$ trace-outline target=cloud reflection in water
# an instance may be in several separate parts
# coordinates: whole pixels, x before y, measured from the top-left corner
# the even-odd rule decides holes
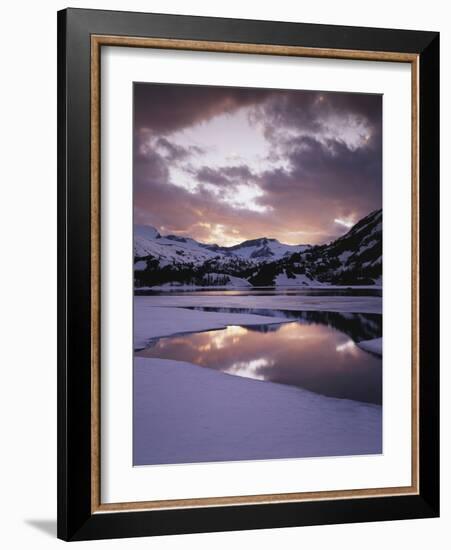
[[[382,360],[362,350],[344,333],[325,324],[313,323],[288,322],[280,325],[262,325],[250,327],[230,326],[225,329],[194,333],[159,339],[151,348],[142,351],[137,355],[183,361],[218,370],[230,374],[270,382],[296,386],[324,395],[380,404],[382,400]]]

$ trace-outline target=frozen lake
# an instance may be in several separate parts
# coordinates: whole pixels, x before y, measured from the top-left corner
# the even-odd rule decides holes
[[[287,296],[320,296],[324,297],[331,296],[371,296],[382,297],[382,288],[376,286],[366,287],[336,287],[329,285],[322,287],[299,288],[285,287],[279,287],[276,289],[273,287],[260,287],[225,289],[220,289],[209,288],[204,290],[200,289],[193,290],[189,288],[180,288],[174,287],[172,291],[168,292],[142,288],[135,289],[135,295],[140,296],[166,296],[169,294],[173,296],[181,295],[186,296]]]
[[[217,291],[157,293],[135,297],[134,433],[134,465],[142,465],[214,461],[356,455],[382,453],[382,357],[358,347],[360,342],[382,342],[381,298],[376,291],[361,289],[357,295],[348,289],[308,292],[298,289],[289,293],[278,293],[268,289],[258,291]]]
[[[360,349],[346,333],[334,328],[327,323],[327,316],[314,320],[305,320],[273,325],[229,326],[222,330],[207,331],[162,338],[157,340],[154,345],[140,352],[138,356],[184,361],[197,365],[211,368],[232,375],[298,387],[329,396],[382,404],[382,371],[380,358]],[[352,318],[343,320],[349,323],[349,333],[359,321]]]

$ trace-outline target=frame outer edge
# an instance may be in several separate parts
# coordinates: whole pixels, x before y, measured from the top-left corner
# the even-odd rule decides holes
[[[420,56],[420,86],[419,149],[421,162],[419,168],[419,184],[420,203],[425,212],[420,218],[420,274],[419,278],[420,292],[420,363],[421,367],[420,390],[420,494],[429,506],[434,517],[440,516],[440,426],[439,422],[440,398],[439,384],[440,370],[439,345],[440,341],[439,324],[439,311],[440,307],[439,292],[440,275],[439,270],[439,248],[440,228],[439,223],[440,171],[440,108],[439,104],[440,96],[439,78],[440,64],[440,37],[438,32]],[[426,369],[429,375],[425,377]]]
[[[84,41],[88,29],[82,25],[71,9],[60,10],[57,15],[58,31],[58,477],[58,496],[57,537],[66,540],[73,540],[84,526],[93,519],[90,509],[91,477],[90,467],[86,468],[90,460],[91,443],[89,435],[90,417],[91,374],[89,365],[91,332],[90,321],[90,260],[91,254],[90,233],[90,178],[89,174],[90,156],[89,150],[90,134],[88,122],[90,118],[89,97],[89,61],[89,42]]]
[[[332,49],[342,49],[341,43],[353,41],[357,50],[383,51],[388,52],[392,51],[416,54],[421,53],[428,45],[436,33],[431,31],[370,27],[362,27],[332,24],[293,22],[255,19],[229,18],[183,14],[175,14],[77,8],[67,8],[73,22],[81,27],[90,27],[90,34],[106,34],[135,37],[174,38],[185,40],[240,42],[252,44],[287,45],[300,41],[309,42],[311,48]],[[128,19],[134,18],[132,30],[128,28]],[[217,38],[225,33],[229,35],[227,39]],[[264,40],[260,39],[262,33],[267,35]],[[402,47],[398,46],[402,35]],[[106,32],[98,29],[108,27]],[[375,42],[379,43],[377,47],[373,47]],[[392,45],[397,41],[397,47]],[[235,37],[230,38],[231,32]],[[121,19],[119,27],[117,23]]]
[[[57,223],[58,228],[57,245],[58,266],[57,283],[57,300],[58,320],[57,329],[58,335],[57,406],[58,413],[57,418],[58,450],[57,473],[57,537],[67,541],[67,517],[68,509],[67,478],[66,474],[68,466],[67,441],[67,428],[66,417],[67,413],[66,392],[66,325],[67,321],[66,314],[66,218],[67,214],[66,205],[66,133],[67,129],[66,112],[66,12],[61,10],[57,15],[57,119],[58,123],[57,150],[57,200],[58,204]]]
[[[77,136],[67,134],[78,108],[84,107],[86,70],[76,68],[71,50],[75,44],[80,47],[80,65],[84,65],[88,32],[98,33],[99,20],[104,14],[108,15],[105,28],[117,26],[119,18],[126,17],[138,26],[138,18],[151,19],[153,29],[157,19],[167,23],[163,35],[178,22],[185,21],[185,27],[175,34],[181,39],[189,27],[187,20],[197,20],[194,33],[208,35],[207,24],[233,21],[214,18],[157,15],[134,13],[71,9],[58,12],[58,269],[58,457],[58,537],[67,540],[84,540],[100,538],[263,528],[317,524],[320,514],[324,524],[434,516],[438,514],[438,401],[438,376],[420,380],[420,407],[432,414],[434,422],[420,422],[421,460],[420,496],[359,499],[360,503],[344,500],[332,502],[325,508],[322,502],[253,505],[96,514],[90,514],[86,507],[86,491],[73,485],[76,478],[83,484],[86,474],[84,467],[86,451],[84,442],[79,454],[73,444],[68,448],[68,438],[74,430],[74,419],[69,418],[69,404],[75,405],[75,396],[84,398],[81,381],[74,381],[74,359],[66,354],[73,349],[75,338],[85,335],[85,329],[70,335],[71,345],[66,341],[66,323],[79,321],[84,305],[72,312],[68,307],[74,299],[67,300],[75,281],[69,284],[67,276],[75,279],[74,268],[84,265],[86,248],[83,240],[74,254],[68,248],[74,238],[69,225],[74,226],[74,218],[83,210],[85,197],[79,198],[75,193],[75,174],[71,170],[74,160],[84,159],[84,150],[79,154],[75,154],[75,147],[85,135],[85,115],[79,113],[83,120],[75,122]],[[385,30],[389,33],[406,33],[410,40],[417,40],[416,53],[420,55],[420,155],[425,166],[420,165],[420,182],[429,179],[438,184],[438,147],[433,148],[438,142],[438,105],[428,105],[428,98],[438,102],[438,33]],[[429,279],[438,280],[438,241],[429,248],[428,237],[437,236],[438,222],[420,215],[420,241],[421,255],[426,249],[429,259],[434,258]],[[438,205],[438,188],[431,191],[431,183],[420,186],[420,201],[423,206]],[[432,320],[433,328],[438,328],[438,288],[433,296],[432,305],[420,319]],[[429,358],[435,370],[438,365],[438,330],[428,345]],[[335,27],[355,33],[367,31],[378,35],[379,42],[384,30],[349,27]],[[258,25],[264,35],[273,22],[233,20],[241,24]],[[293,23],[289,28],[317,28],[321,35],[331,26]],[[424,297],[426,285],[420,285],[420,303],[424,305],[430,300]],[[426,263],[420,259],[421,280],[427,279]],[[420,349],[421,366],[425,364],[425,351]],[[85,279],[80,275],[76,281],[85,284]],[[435,135],[428,146],[431,129]],[[280,31],[285,23],[275,22]],[[82,96],[81,100],[73,94],[80,91]],[[71,258],[74,265],[65,265]],[[80,476],[75,475],[80,467]]]

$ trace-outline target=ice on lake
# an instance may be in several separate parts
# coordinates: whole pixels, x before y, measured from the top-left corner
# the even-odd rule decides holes
[[[334,311],[326,311],[328,298],[321,295],[321,305],[314,295],[291,294],[291,307],[287,309],[286,296],[260,296],[198,296],[193,296],[142,296],[135,298],[135,331],[139,335],[134,368],[134,465],[142,465],[240,460],[251,460],[377,454],[382,452],[382,361],[380,356],[359,347],[359,342],[382,338],[382,319],[374,299],[381,301],[377,296],[330,296]]]

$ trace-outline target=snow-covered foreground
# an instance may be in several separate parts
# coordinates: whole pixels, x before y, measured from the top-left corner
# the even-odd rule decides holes
[[[383,340],[382,338],[375,338],[375,339],[363,341],[359,342],[358,345],[360,348],[371,353],[373,353],[377,355],[382,356]]]
[[[134,372],[134,465],[219,461],[376,454],[382,452],[382,407],[326,397],[293,387],[241,378],[183,362],[135,357]]]
[[[135,357],[134,372],[134,465],[216,461],[373,454],[382,452],[382,410],[380,406],[327,397],[296,387],[238,377],[189,363],[170,359]],[[181,333],[207,331],[233,325],[243,326],[284,323],[290,319],[254,314],[191,310],[186,307],[322,311],[334,311],[342,313],[381,313],[382,300],[378,297],[244,294],[179,295],[135,296],[134,319],[134,349],[146,348],[152,339]]]

